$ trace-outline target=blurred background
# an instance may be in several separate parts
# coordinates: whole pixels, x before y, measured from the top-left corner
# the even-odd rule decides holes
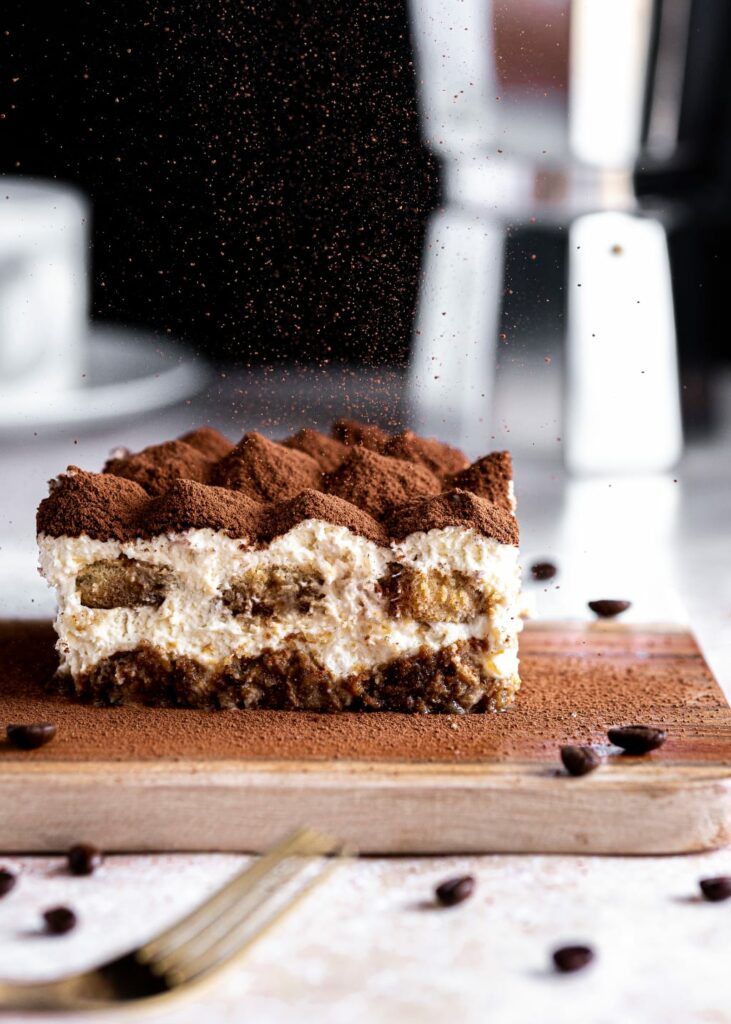
[[[1,173],[53,177],[80,187],[93,203],[93,315],[185,338],[215,361],[320,360],[327,351],[334,359],[377,362],[407,358],[424,223],[439,194],[437,164],[420,141],[415,94],[415,71],[405,4],[381,0],[355,5],[331,2],[241,4],[235,0],[183,5],[137,0],[122,5],[108,1],[54,4],[41,25],[29,5],[11,0],[2,7]]]
[[[333,415],[352,414],[398,428],[406,424],[464,445],[471,456],[502,445],[514,451],[529,549],[555,551],[593,517],[597,526],[581,550],[601,550],[608,520],[631,534],[639,500],[647,517],[642,530],[672,543],[678,514],[697,558],[712,562],[727,513],[731,394],[726,299],[731,273],[731,6],[724,0],[435,0],[242,4],[229,0],[183,5],[145,0],[58,3],[40,14],[27,4],[9,0],[0,14],[0,440],[14,488],[0,534],[15,580],[27,575],[30,546],[19,551],[16,522],[26,527],[47,480],[71,461],[94,469],[119,442],[136,449],[209,421],[236,437],[255,426],[280,436],[310,421],[324,426]],[[625,495],[621,509],[604,500],[610,486]],[[667,560],[655,551],[655,591]],[[696,549],[701,528],[709,542],[701,558]]]
[[[544,192],[551,191],[550,173],[567,165],[572,4],[567,0],[512,0],[508,2],[401,3],[372,0],[362,3],[241,4],[232,0],[189,5],[144,1],[55,3],[39,20],[31,5],[12,0],[3,5],[0,65],[0,174],[70,182],[89,198],[91,214],[91,316],[182,339],[216,364],[337,361],[404,366],[409,358],[425,231],[430,212],[445,198],[439,158],[453,160],[452,135],[495,162],[516,156],[545,171]],[[647,24],[646,52],[638,58],[643,89],[616,116],[642,119],[636,152],[629,155],[638,193],[668,213],[672,203],[688,204],[688,216],[672,226],[673,276],[688,426],[707,426],[711,412],[708,377],[730,354],[725,322],[724,293],[731,269],[731,247],[727,244],[731,182],[729,51],[731,13],[725,0],[672,0],[620,3],[615,8],[631,7]],[[523,201],[525,219],[510,210],[499,357],[521,358],[527,346],[560,339],[564,330],[566,233]],[[458,67],[466,44],[480,33],[487,50],[467,70],[494,79],[496,101],[485,86],[482,109],[466,109]],[[603,67],[604,81],[578,87],[616,95],[629,41],[626,37],[616,41],[618,60]],[[442,67],[426,52],[441,10]],[[488,182],[481,198],[488,205],[498,190]],[[443,107],[424,94],[442,89]],[[597,105],[594,118],[613,117]]]

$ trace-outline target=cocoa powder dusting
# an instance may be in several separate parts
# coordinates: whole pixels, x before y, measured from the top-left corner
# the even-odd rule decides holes
[[[390,439],[383,447],[383,454],[403,460],[420,464],[439,477],[461,470],[468,466],[468,459],[462,451],[436,439],[420,437],[410,430],[405,430]]]
[[[293,497],[304,488],[319,488],[321,476],[319,465],[312,457],[303,452],[280,445],[255,432],[246,433],[232,452],[212,468],[211,483],[243,493],[255,500],[265,502],[275,502]]]
[[[521,639],[523,685],[518,702],[505,713],[455,716],[415,715],[383,712],[328,714],[270,711],[202,711],[139,707],[96,708],[77,704],[44,691],[56,664],[51,623],[4,623],[0,624],[0,659],[4,683],[0,700],[0,721],[50,721],[58,726],[54,742],[29,754],[0,744],[0,758],[10,761],[33,759],[51,762],[189,760],[207,763],[225,760],[320,760],[466,763],[497,759],[539,762],[555,770],[558,748],[567,744],[605,744],[608,726],[650,719],[668,732],[668,741],[652,757],[671,764],[731,763],[731,711],[689,633],[653,633],[605,625],[568,629],[528,626]]]
[[[50,483],[50,495],[41,501],[37,514],[37,532],[53,536],[78,536],[84,533],[93,539],[128,540],[149,504],[149,496],[138,483],[116,476],[86,472],[71,465],[66,473]]]
[[[323,472],[329,472],[335,469],[343,460],[347,454],[347,448],[343,443],[320,432],[309,428],[304,428],[293,436],[281,442],[284,446],[304,452],[310,456],[316,461]]]
[[[364,423],[354,420],[342,418],[333,423],[332,432],[334,438],[349,446],[361,446],[377,452],[381,451],[389,441],[390,435],[378,426]]]
[[[366,512],[352,504],[333,495],[309,489],[302,491],[291,500],[274,505],[267,510],[269,514],[262,518],[262,525],[259,535],[260,539],[267,540],[285,533],[304,520],[315,519],[348,528],[352,532],[382,545],[388,544],[388,538],[384,528]]]
[[[325,476],[323,486],[325,490],[342,498],[363,509],[375,518],[379,518],[395,506],[400,506],[416,495],[438,494],[440,487],[438,479],[425,468],[416,464],[380,455],[366,448],[358,447],[352,449],[341,465],[332,473]]]
[[[215,486],[207,486],[188,480],[177,480],[164,495],[151,501],[145,514],[143,530],[152,537],[160,533],[177,532],[189,529],[201,529],[208,528],[222,531],[233,537],[244,537],[252,539],[257,538],[263,506],[242,493]]]
[[[432,497],[417,499],[399,507],[386,517],[384,524],[390,535],[396,539],[402,539],[410,533],[453,526],[470,527],[505,544],[517,545],[519,541],[518,521],[506,510],[467,491],[461,490],[451,490]]]
[[[458,472],[454,472],[445,478],[445,487],[467,490],[510,511],[512,510],[510,487],[513,477],[512,458],[508,451],[490,453]]]
[[[180,440],[201,452],[209,461],[218,461],[228,454],[234,447],[233,443],[219,431],[209,426],[203,426],[181,436]]]
[[[175,440],[151,446],[138,453],[108,460],[103,469],[104,473],[131,480],[137,483],[149,494],[153,496],[164,494],[174,481],[182,478],[205,483],[209,473],[210,461],[202,452],[181,440]]]
[[[38,509],[38,532],[55,536],[87,534],[98,539],[128,539],[196,528],[210,528],[256,542],[270,539],[305,518],[319,518],[385,545],[389,536],[375,520],[393,524],[393,537],[403,537],[405,522],[410,532],[452,525],[470,526],[504,543],[517,544],[517,526],[507,507],[512,470],[509,453],[495,453],[464,469],[466,458],[459,450],[407,430],[392,436],[378,427],[342,419],[332,427],[337,439],[307,428],[278,444],[257,433],[247,433],[235,447],[212,427],[202,427],[181,438],[109,460],[102,475],[78,470],[51,483],[51,492]],[[466,497],[464,488],[440,495],[444,484],[450,486],[456,480],[464,481],[474,493]],[[419,500],[439,496],[437,502]]]

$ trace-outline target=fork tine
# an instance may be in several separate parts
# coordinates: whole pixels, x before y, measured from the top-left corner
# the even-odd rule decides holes
[[[287,836],[275,847],[241,872],[236,875],[224,886],[186,916],[146,943],[136,954],[140,962],[149,964],[169,953],[212,923],[230,906],[232,901],[249,891],[284,859],[302,848],[317,837],[321,845],[334,842],[308,828],[302,828]]]
[[[317,872],[303,886],[277,906],[261,921],[257,911],[266,911],[266,904],[257,906],[253,913],[246,915],[233,924],[232,928],[201,952],[188,958],[168,972],[167,977],[169,984],[176,986],[201,980],[221,969],[244,952],[279,920],[302,901],[315,888],[328,877],[346,854],[342,846],[330,859],[318,865]]]
[[[234,894],[227,905],[185,941],[150,961],[148,966],[157,974],[167,974],[170,970],[203,952],[214,943],[230,932],[242,918],[256,914],[258,909],[278,891],[288,884],[305,866],[303,859],[311,851],[299,849],[294,854],[286,857],[272,867],[265,877],[238,895]]]
[[[310,829],[299,829],[254,863],[235,876],[230,882],[179,922],[151,940],[138,951],[137,959],[159,973],[165,971],[169,958],[174,958],[175,952],[204,933],[248,896],[255,899],[260,887],[275,869],[291,856],[297,854],[329,853],[335,848],[335,841]]]

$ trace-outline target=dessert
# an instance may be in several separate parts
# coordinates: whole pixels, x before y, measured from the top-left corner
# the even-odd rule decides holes
[[[504,709],[519,688],[517,635],[521,627],[518,535],[509,453],[492,453],[471,464],[459,450],[406,431],[392,435],[376,427],[343,420],[336,423],[330,437],[308,428],[279,443],[249,432],[235,446],[209,426],[135,454],[120,449],[99,474],[72,467],[53,481],[37,513],[41,572],[57,593],[58,679],[76,698],[94,702],[198,707],[429,712],[471,712]]]

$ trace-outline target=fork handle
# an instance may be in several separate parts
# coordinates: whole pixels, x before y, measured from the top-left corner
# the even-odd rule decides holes
[[[31,1010],[49,1010],[78,1009],[89,1006],[89,1003],[80,999],[77,994],[76,977],[71,977],[49,982],[33,983],[0,982],[0,1015],[8,1011]]]

